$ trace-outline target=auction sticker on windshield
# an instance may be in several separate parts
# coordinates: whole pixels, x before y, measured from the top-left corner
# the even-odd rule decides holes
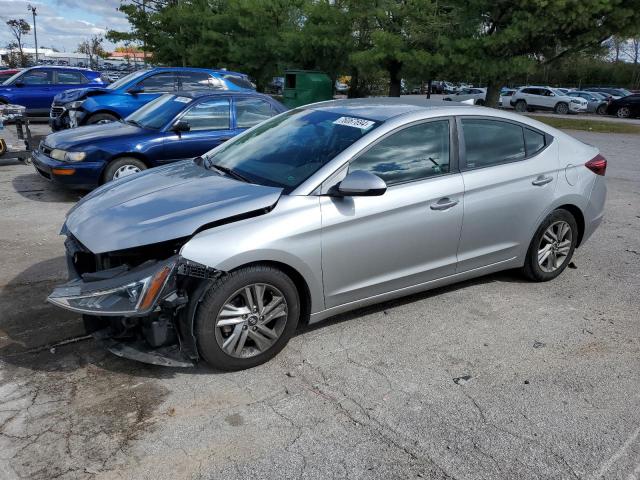
[[[368,129],[376,123],[369,120],[359,118],[351,117],[345,117],[343,116],[332,122],[337,125],[341,125],[348,126],[365,130]]]
[[[174,101],[182,103],[187,103],[191,102],[192,99],[188,97],[176,97],[174,100]]]

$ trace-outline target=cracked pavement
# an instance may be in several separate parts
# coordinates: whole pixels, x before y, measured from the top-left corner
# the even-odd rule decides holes
[[[62,239],[57,235],[65,213],[79,195],[60,190],[36,176],[31,167],[9,160],[0,160],[0,200],[4,208],[0,224],[1,265],[0,288],[0,479],[224,479],[228,478],[337,479],[417,478],[430,479],[640,479],[640,234],[640,136],[574,132],[576,136],[599,147],[609,160],[607,216],[603,225],[574,258],[575,266],[551,283],[531,284],[509,271],[342,315],[319,325],[302,329],[272,362],[248,371],[221,374],[203,367],[181,370],[142,365],[112,356],[84,337],[80,317],[44,303],[51,286],[66,278]]]

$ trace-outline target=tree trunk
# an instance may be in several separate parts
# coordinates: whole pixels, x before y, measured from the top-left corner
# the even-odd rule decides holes
[[[500,88],[501,82],[494,80],[489,80],[487,87],[487,92],[485,101],[485,105],[489,107],[497,108],[499,105],[500,92]]]
[[[390,61],[387,68],[389,75],[389,82],[390,80],[389,89],[389,97],[399,97],[401,93],[401,79],[400,77],[401,63],[396,61]]]
[[[360,95],[360,88],[358,71],[354,69],[351,73],[351,77],[349,85],[348,98],[358,98]]]
[[[429,99],[431,98],[432,86],[432,79],[428,80],[427,95],[427,97],[425,98]]]

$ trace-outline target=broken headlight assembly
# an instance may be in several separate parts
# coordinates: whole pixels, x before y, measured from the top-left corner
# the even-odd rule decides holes
[[[121,269],[119,274],[111,278],[99,279],[92,278],[87,282],[87,277],[74,280],[55,289],[47,299],[50,303],[66,309],[90,315],[109,316],[130,316],[145,315],[152,311],[161,296],[170,293],[168,287],[177,264],[177,257],[165,261],[155,263],[149,267],[144,265],[123,274]]]

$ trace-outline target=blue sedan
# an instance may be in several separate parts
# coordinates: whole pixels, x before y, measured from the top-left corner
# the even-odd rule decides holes
[[[209,92],[218,90],[239,91],[254,91],[255,87],[245,74],[223,70],[186,67],[158,67],[134,72],[103,88],[78,88],[65,91],[55,96],[51,105],[49,124],[54,131],[108,121],[123,119],[146,104],[165,93],[173,93],[177,91],[187,91],[204,90]]]
[[[251,92],[210,92],[197,91],[165,94],[149,103],[123,120],[53,133],[46,137],[32,154],[33,165],[38,173],[49,180],[77,189],[91,189],[104,183],[153,167],[198,156],[247,129],[287,109],[269,96]]]

